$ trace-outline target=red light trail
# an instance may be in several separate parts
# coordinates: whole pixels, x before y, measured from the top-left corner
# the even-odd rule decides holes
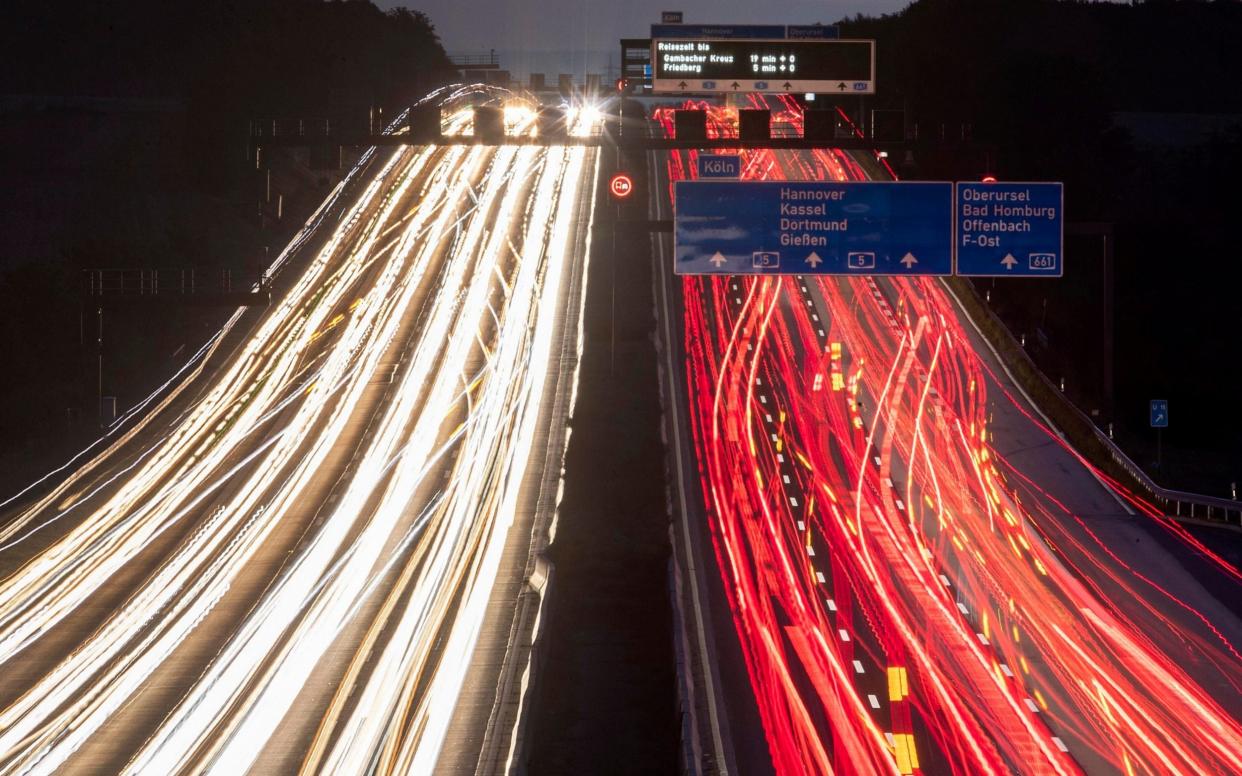
[[[770,277],[683,277],[687,396],[705,506],[717,560],[773,763],[778,773],[1094,773],[1242,773],[1242,657],[1205,614],[1123,558],[1090,522],[1059,499],[1058,482],[1038,482],[999,452],[992,415],[1001,404],[1091,468],[1008,391],[977,347],[946,286],[933,279]],[[866,177],[862,164],[840,151],[788,152],[743,149],[743,179],[851,179]],[[1238,582],[1238,573],[1137,497],[1090,470],[1139,510]],[[709,134],[731,136],[737,114],[718,107],[709,109]],[[693,175],[696,152],[668,156],[669,183]],[[775,106],[775,126],[797,126],[801,118],[788,101]],[[671,112],[655,116],[671,132]]]

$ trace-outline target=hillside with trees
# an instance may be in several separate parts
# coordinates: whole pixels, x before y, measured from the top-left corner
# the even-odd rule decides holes
[[[96,322],[79,298],[83,267],[223,268],[257,274],[340,177],[338,170],[310,169],[305,150],[273,152],[262,159],[282,204],[279,220],[275,200],[266,204],[266,176],[246,150],[251,119],[312,119],[364,127],[375,117],[391,116],[455,74],[428,17],[407,9],[384,11],[364,0],[200,0],[193,2],[86,0],[77,1],[11,0],[0,6],[0,45],[6,53],[0,93],[0,135],[6,207],[0,209],[0,309],[4,310],[0,339],[5,364],[0,377],[0,491],[25,481],[95,432],[98,373],[94,343]],[[175,363],[217,326],[225,311],[192,307],[158,313],[118,312],[108,319],[102,392],[124,409],[169,375]]]
[[[1113,396],[1105,396],[1099,380],[1101,279],[1099,237],[1068,240],[1066,278],[1060,282],[987,281],[976,284],[1016,334],[1027,334],[1031,353],[1053,381],[1068,374],[1066,392],[1103,427],[1111,421],[1127,449],[1151,471],[1156,438],[1147,426],[1147,400],[1167,397],[1174,424],[1164,436],[1164,465],[1156,476],[1168,484],[1228,496],[1230,481],[1242,480],[1242,411],[1236,399],[1242,374],[1235,348],[1242,330],[1237,303],[1242,274],[1238,259],[1236,182],[1242,178],[1242,4],[1233,0],[1152,0],[1127,4],[1057,0],[919,0],[898,14],[844,20],[842,36],[877,39],[878,106],[904,108],[923,139],[969,137],[986,154],[920,158],[914,173],[922,177],[967,178],[990,172],[1005,180],[1064,180],[1069,222],[1110,225],[1114,233],[1115,352]]]

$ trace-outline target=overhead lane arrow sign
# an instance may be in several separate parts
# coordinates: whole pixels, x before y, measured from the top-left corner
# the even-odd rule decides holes
[[[792,86],[788,81],[783,84],[783,87],[785,91],[789,91],[792,87]]]
[[[956,246],[955,271],[960,277],[1062,277],[1064,267],[1064,207],[1063,184],[1055,182],[998,182],[986,180],[977,182],[960,182],[956,184]]]
[[[944,182],[737,181],[738,164],[729,180],[705,178],[703,172],[721,165],[719,156],[700,157],[700,179],[676,181],[674,195],[674,270],[681,275],[841,275],[947,276],[953,274],[953,184]]]
[[[687,88],[687,84],[684,80],[678,83],[678,85],[680,89],[684,90]]]
[[[740,88],[740,84],[736,81],[735,81],[731,84],[732,90],[736,91]]]
[[[844,91],[847,89],[847,85],[843,82],[840,82],[837,87],[839,91]]]

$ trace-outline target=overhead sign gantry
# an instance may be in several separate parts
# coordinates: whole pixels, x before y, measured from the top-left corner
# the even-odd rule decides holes
[[[674,203],[675,271],[679,274],[758,274],[1059,277],[1063,274],[1062,183],[967,183],[901,181],[769,181],[685,180],[676,182]],[[723,157],[701,155],[700,166]]]

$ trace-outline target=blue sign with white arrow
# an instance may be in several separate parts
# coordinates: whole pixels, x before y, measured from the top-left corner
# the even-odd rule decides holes
[[[960,276],[993,277],[1062,277],[1064,268],[1063,241],[1063,188],[1061,183],[1028,183],[970,182],[957,184],[957,255],[956,274]]]
[[[1150,400],[1150,426],[1153,428],[1167,428],[1169,425],[1168,404],[1168,400]]]
[[[737,154],[708,154],[700,153],[697,159],[698,179],[731,179],[735,180],[741,177],[741,157]]]
[[[952,275],[953,268],[953,184],[940,182],[891,182],[677,181],[675,191],[675,272],[682,274]]]

